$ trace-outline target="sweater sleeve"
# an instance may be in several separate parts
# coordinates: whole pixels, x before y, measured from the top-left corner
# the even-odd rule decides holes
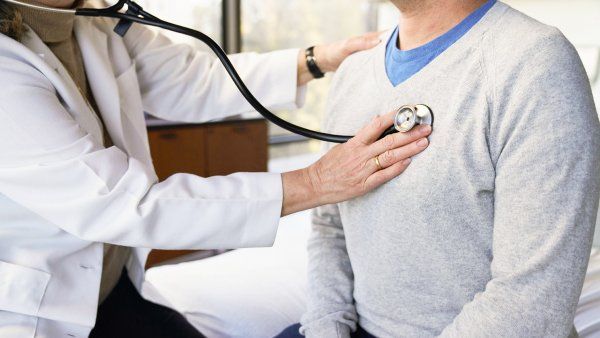
[[[353,302],[353,273],[346,247],[345,237],[337,204],[316,208],[313,214],[312,234],[309,240],[308,249],[309,256],[308,279],[308,312],[303,316],[301,332],[308,337],[314,337],[341,338],[350,337],[350,332],[356,329],[357,316]]]
[[[492,60],[493,70],[490,78],[495,79],[496,88],[491,89],[493,95],[490,122],[489,144],[496,171],[494,215],[492,277],[483,292],[477,294],[442,333],[442,337],[567,337],[573,326],[573,319],[589,256],[599,197],[598,167],[600,158],[599,125],[587,77],[575,49],[556,29],[539,43],[531,46],[531,54],[519,59],[528,61],[513,66],[501,60]]]

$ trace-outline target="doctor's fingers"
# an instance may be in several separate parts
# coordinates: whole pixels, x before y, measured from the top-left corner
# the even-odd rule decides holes
[[[431,126],[427,125],[420,125],[405,133],[398,132],[387,136],[369,146],[370,155],[373,157],[391,150],[399,149],[412,143],[422,138],[428,137],[432,132]]]
[[[370,145],[378,140],[381,135],[394,124],[394,120],[396,115],[396,111],[393,111],[383,115],[379,115],[373,118],[371,122],[361,129],[349,142],[356,142],[363,145]]]
[[[410,159],[414,156],[423,151],[428,147],[429,143],[427,138],[421,138],[408,144],[394,149],[388,150],[378,155],[373,158],[371,167],[374,172],[391,167],[408,159],[407,165],[410,163]]]
[[[364,50],[369,49],[375,46],[381,42],[380,35],[384,32],[370,32],[360,36],[354,37],[349,39],[345,41],[345,45],[344,47],[348,53],[353,53]]]
[[[369,191],[380,186],[398,176],[404,172],[411,162],[410,158],[403,161],[398,162],[387,168],[378,171],[369,176],[365,182],[365,190]]]

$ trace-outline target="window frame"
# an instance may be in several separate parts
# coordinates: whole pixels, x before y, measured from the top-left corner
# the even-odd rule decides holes
[[[222,35],[222,46],[226,53],[228,54],[241,52],[242,47],[241,26],[241,0],[222,0],[222,25],[221,29]]]

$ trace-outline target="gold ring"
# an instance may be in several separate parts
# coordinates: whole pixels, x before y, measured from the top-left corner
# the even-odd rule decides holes
[[[379,155],[374,158],[376,166],[378,167],[378,170],[382,170],[383,168],[379,160]]]

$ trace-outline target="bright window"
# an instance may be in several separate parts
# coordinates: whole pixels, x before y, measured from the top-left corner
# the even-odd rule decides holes
[[[373,2],[364,0],[242,0],[242,18],[241,22],[243,51],[252,51],[261,52],[287,48],[305,48],[311,45],[335,41],[357,35],[367,31],[371,25],[369,20]],[[299,111],[278,113],[285,119],[311,129],[320,129],[322,117],[325,113],[324,106],[330,82],[330,75],[325,79],[313,81],[309,84],[306,105]],[[272,125],[271,135],[279,135],[288,133]]]
[[[221,42],[222,23],[222,0],[178,0],[174,1],[154,0],[136,0],[146,11],[157,16],[162,19],[176,23],[180,25],[192,28],[203,32],[219,43]],[[203,49],[208,50],[203,43],[190,37],[175,33],[161,30],[174,41],[179,42],[189,43]]]

